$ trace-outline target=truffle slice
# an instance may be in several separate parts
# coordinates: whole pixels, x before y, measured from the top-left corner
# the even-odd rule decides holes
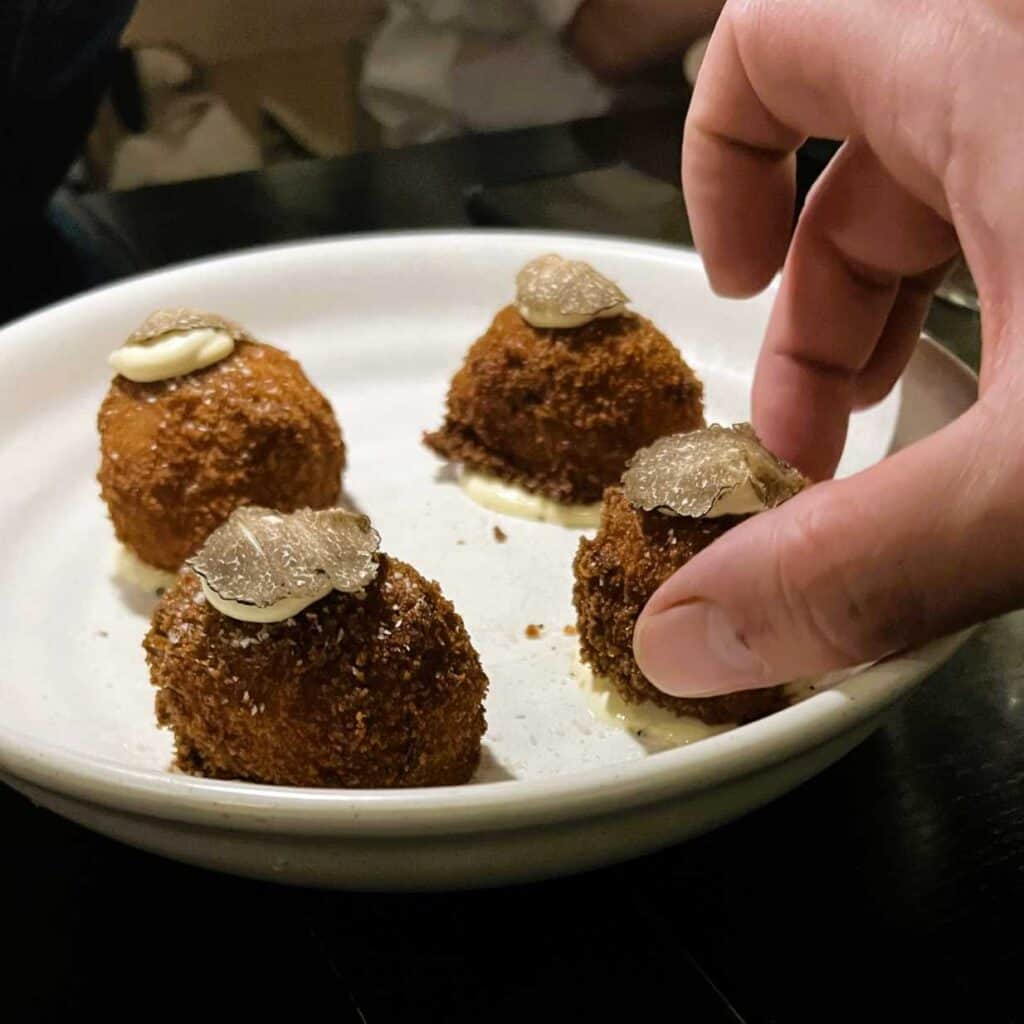
[[[226,614],[249,621],[276,621],[289,616],[273,614],[283,605],[297,610],[336,590],[349,593],[360,592],[373,578],[377,569],[375,557],[380,538],[366,517],[340,509],[318,510],[304,509],[288,515],[256,506],[248,506],[234,511],[227,521],[209,537],[200,552],[186,562],[200,578],[205,597]]]
[[[516,278],[516,308],[524,320],[538,328],[569,328],[581,326],[595,319],[623,315],[629,300],[616,284],[603,276],[586,262],[566,260],[557,254],[549,254],[532,260],[520,270]]]
[[[726,427],[714,424],[706,429],[663,437],[634,454],[623,477],[625,495],[633,505],[643,510],[690,517],[749,514],[777,506],[797,493],[808,483],[798,470],[776,457],[763,446],[748,423]]]
[[[146,344],[172,333],[185,332],[200,329],[209,329],[221,331],[228,335],[236,342],[256,341],[244,327],[218,314],[184,308],[170,308],[153,311],[125,340],[124,345],[129,346]]]

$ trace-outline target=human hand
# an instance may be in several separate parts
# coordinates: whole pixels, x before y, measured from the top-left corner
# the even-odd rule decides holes
[[[758,687],[877,658],[1024,604],[1024,351],[1024,259],[1017,255],[1024,237],[1024,203],[1019,182],[1024,164],[1024,8],[1013,0],[857,0],[729,0],[711,42],[686,123],[682,176],[696,243],[716,292],[736,297],[756,293],[785,265],[753,384],[753,420],[764,444],[818,480],[831,477],[842,451],[850,412],[878,401],[891,389],[912,354],[934,288],[961,242],[977,282],[985,324],[979,402],[948,427],[852,478],[818,484],[783,506],[737,525],[659,588],[636,624],[633,649],[643,673],[664,691],[685,697]],[[795,151],[808,135],[848,139],[812,191],[792,238]]]

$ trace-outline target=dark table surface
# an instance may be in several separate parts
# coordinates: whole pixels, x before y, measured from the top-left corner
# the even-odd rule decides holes
[[[60,1019],[93,1008],[106,1019],[171,1015],[328,1015],[337,1022],[664,1019],[689,1021],[1024,1020],[1016,987],[1024,959],[1024,723],[1023,618],[1017,614],[992,623],[887,719],[885,726],[839,764],[785,798],[701,839],[619,867],[534,886],[446,895],[396,896],[307,892],[217,876],[125,848],[36,808],[9,790],[0,792],[6,870],[2,913],[9,944],[0,962],[0,1020]],[[679,118],[650,115],[482,137],[113,196],[62,197],[50,228],[25,248],[18,286],[5,294],[8,315],[117,276],[239,247],[346,232],[469,224],[467,191],[627,162],[670,182],[677,176]],[[978,326],[974,315],[936,304],[931,329],[967,359],[977,361]],[[804,184],[814,175],[814,152],[803,159]]]

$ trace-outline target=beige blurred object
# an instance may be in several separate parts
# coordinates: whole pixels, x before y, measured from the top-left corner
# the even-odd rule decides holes
[[[267,115],[274,120],[310,153],[319,157],[343,155],[359,148],[362,138],[357,94],[361,53],[357,45],[334,43],[327,47],[254,55],[213,65],[206,70],[209,88],[222,98],[251,135],[259,137]]]
[[[695,85],[698,75],[710,42],[710,35],[706,35],[693,43],[684,54],[683,63],[684,75],[691,87]]]
[[[172,42],[195,57],[201,64],[213,64],[284,50],[311,50],[364,38],[383,13],[384,0],[208,0],[140,0],[135,13],[124,34],[123,41],[129,47],[161,45]]]
[[[375,144],[377,135],[370,121],[359,113],[358,85],[362,56],[361,41],[381,14],[377,0],[291,0],[286,4],[263,0],[142,0],[122,40],[133,52],[148,125],[142,134],[127,134],[109,103],[103,105],[88,148],[88,162],[95,186],[122,189],[250,170],[284,159],[341,155]]]

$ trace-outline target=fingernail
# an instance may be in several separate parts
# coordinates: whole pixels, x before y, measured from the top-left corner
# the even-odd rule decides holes
[[[640,669],[650,682],[667,694],[683,697],[706,697],[757,686],[767,677],[766,665],[747,644],[721,607],[705,601],[697,600],[670,607],[656,614],[640,616],[634,632],[634,653]]]

